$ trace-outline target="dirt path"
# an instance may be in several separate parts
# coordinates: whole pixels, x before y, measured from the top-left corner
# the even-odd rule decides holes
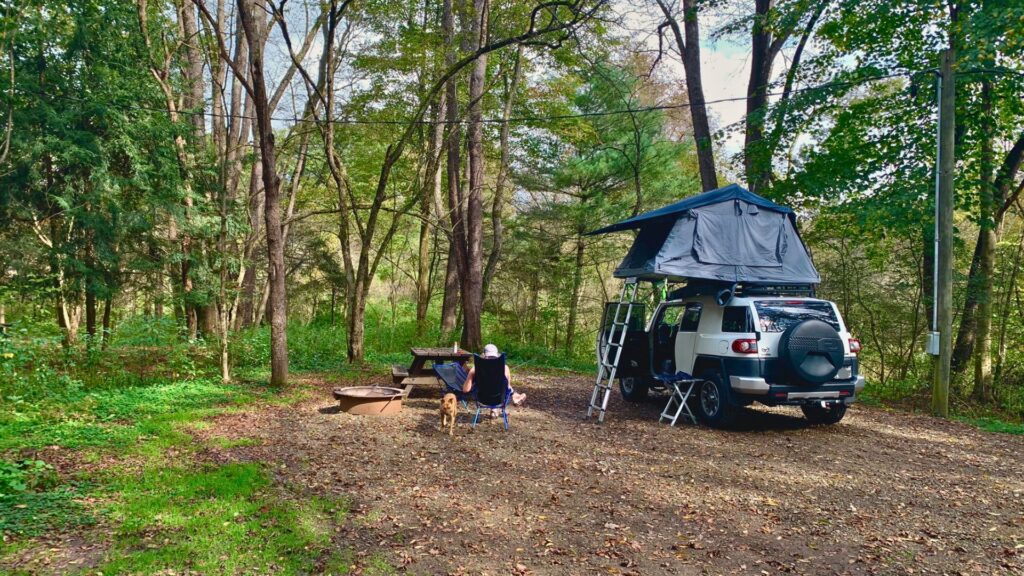
[[[926,417],[857,407],[835,427],[807,427],[796,410],[750,410],[744,429],[726,432],[685,425],[672,428],[656,423],[663,399],[627,406],[615,395],[603,426],[581,419],[592,380],[583,376],[526,375],[517,387],[529,393],[528,406],[513,412],[508,433],[494,419],[471,431],[464,413],[452,439],[438,431],[436,391],[414,392],[400,416],[373,418],[336,413],[328,390],[338,382],[320,382],[311,399],[295,406],[221,417],[210,434],[260,438],[262,444],[218,452],[217,459],[259,459],[273,464],[278,481],[316,493],[350,497],[353,509],[335,542],[356,549],[358,558],[379,554],[414,574],[774,574],[1024,573],[1024,437],[983,433],[965,426]]]

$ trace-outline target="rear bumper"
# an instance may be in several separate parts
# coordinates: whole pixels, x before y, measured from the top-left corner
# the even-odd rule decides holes
[[[841,401],[847,404],[856,402],[856,394],[862,390],[865,384],[864,376],[859,375],[851,380],[829,382],[812,388],[788,385],[768,383],[764,378],[749,376],[730,376],[730,387],[734,393],[771,405],[797,405],[814,402],[827,401]]]

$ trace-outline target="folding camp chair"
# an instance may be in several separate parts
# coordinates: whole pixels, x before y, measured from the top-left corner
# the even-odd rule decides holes
[[[495,358],[485,358],[474,354],[474,389],[476,404],[476,411],[474,417],[473,424],[474,428],[479,420],[480,409],[501,410],[505,430],[509,427],[507,405],[510,395],[509,383],[505,376],[505,354]]]
[[[678,372],[673,376],[659,375],[659,379],[670,389],[671,395],[663,411],[659,417],[659,421],[668,421],[670,426],[674,426],[681,415],[682,415],[696,425],[696,419],[689,406],[688,401],[695,386],[700,381],[683,372]]]
[[[442,384],[442,394],[449,393],[453,393],[468,411],[468,401],[472,399],[473,392],[463,392],[463,386],[468,376],[468,374],[463,366],[458,363],[455,362],[451,363],[435,364],[433,368]]]

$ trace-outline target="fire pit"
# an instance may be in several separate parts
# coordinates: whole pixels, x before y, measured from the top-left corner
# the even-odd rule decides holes
[[[357,387],[334,388],[333,393],[334,397],[338,400],[342,411],[356,415],[387,415],[399,412],[402,407],[403,389],[379,386],[356,386]]]

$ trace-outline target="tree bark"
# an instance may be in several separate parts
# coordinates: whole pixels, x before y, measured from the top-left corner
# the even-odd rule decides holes
[[[992,85],[989,79],[983,77],[981,92],[981,123],[982,137],[980,155],[980,226],[978,247],[981,252],[979,267],[980,292],[977,325],[977,344],[974,351],[974,371],[975,381],[972,395],[975,400],[983,402],[989,400],[992,381],[992,359],[991,354],[993,298],[993,277],[995,270],[996,247],[999,240],[999,227],[995,226],[996,192],[993,186],[994,157],[993,142],[995,128],[992,113]]]
[[[286,385],[288,373],[288,359],[286,325],[287,303],[284,256],[279,197],[280,180],[276,170],[275,143],[264,74],[263,47],[259,40],[261,35],[254,14],[256,8],[254,0],[238,0],[238,10],[244,32],[250,46],[249,55],[250,78],[256,118],[266,202],[265,217],[270,293],[268,306],[271,328],[271,384],[277,386]]]
[[[703,90],[700,57],[700,39],[697,0],[682,0],[684,25],[681,30],[677,19],[666,0],[657,0],[666,20],[666,24],[670,27],[683,63],[688,100],[703,192],[718,188],[717,174],[714,160],[713,141],[710,129]]]
[[[94,291],[91,287],[87,287],[85,297],[86,327],[88,338],[88,344],[90,347],[94,344],[94,340],[97,336],[97,321],[96,296]]]
[[[980,229],[967,280],[967,292],[960,315],[960,325],[958,330],[951,363],[953,372],[962,372],[973,355],[977,325],[977,311],[983,284],[981,278],[981,262],[985,248],[985,230]],[[996,175],[992,187],[994,196],[995,210],[993,217],[993,227],[998,230],[1001,226],[1006,213],[1020,195],[1021,188],[1012,189],[1024,158],[1024,133],[1022,133],[1004,158]]]
[[[235,330],[251,327],[255,321],[257,275],[255,267],[251,261],[255,249],[261,235],[264,206],[263,199],[262,171],[259,164],[254,164],[251,169],[248,202],[249,233],[245,241],[243,251],[242,264],[245,268],[240,285],[239,301],[234,319]],[[258,158],[259,154],[258,148],[255,152]]]
[[[1007,327],[1009,323],[1011,302],[1016,291],[1016,284],[1024,248],[1024,225],[1022,227],[1014,259],[1013,266],[1007,287],[1004,294],[1002,307],[1000,315],[1001,320],[993,382],[999,382],[1003,375],[1003,368],[1007,349],[1006,340]]]
[[[456,319],[456,304],[462,297],[463,277],[467,275],[467,244],[464,217],[461,182],[461,133],[460,124],[454,122],[449,125],[447,141],[446,171],[448,188],[448,210],[450,217],[451,226],[448,262],[446,270],[445,293],[442,312],[442,333],[447,335],[454,330]],[[456,58],[453,0],[444,0],[442,24],[446,48],[445,55],[445,63],[448,68],[454,65]],[[456,79],[453,75],[446,83],[446,97],[447,117],[452,120],[458,119],[458,88]]]
[[[576,328],[579,301],[582,284],[582,272],[584,263],[585,245],[581,230],[578,234],[576,241],[575,264],[573,272],[571,298],[570,303],[566,335],[565,346],[566,354],[571,355],[573,350]]]
[[[748,187],[755,193],[763,191],[769,183],[772,175],[772,160],[785,115],[785,109],[792,92],[793,83],[805,46],[828,2],[822,1],[818,2],[806,20],[801,37],[790,65],[783,94],[779,101],[780,116],[769,138],[765,139],[765,127],[768,111],[768,90],[774,63],[784,44],[795,31],[803,14],[791,15],[789,24],[773,22],[772,13],[775,8],[773,0],[755,0],[755,14],[752,27],[751,48],[751,68],[747,90],[744,151],[744,168]]]
[[[453,239],[449,244],[445,273],[444,290],[441,315],[441,334],[450,335],[455,329],[457,321],[457,309],[460,298],[458,269],[455,250],[455,242]]]
[[[417,334],[422,335],[426,330],[426,321],[430,299],[430,252],[431,238],[429,221],[432,213],[432,207],[441,195],[442,175],[440,170],[446,108],[443,93],[432,107],[433,124],[431,125],[428,148],[428,173],[424,183],[420,205],[421,226],[419,241],[419,255],[417,275]]]
[[[102,349],[106,349],[110,339],[111,333],[111,323],[112,301],[112,297],[109,297],[104,300],[104,304],[102,318],[102,328],[101,335]]]
[[[521,44],[517,48],[510,80],[507,86],[502,115],[502,123],[499,137],[500,159],[499,171],[496,179],[491,218],[493,237],[492,248],[487,260],[483,278],[482,300],[486,300],[487,295],[496,270],[503,246],[503,211],[506,201],[505,196],[507,184],[509,167],[509,122],[521,72],[521,63],[523,48]]]
[[[180,24],[185,46],[186,61],[185,79],[188,89],[183,106],[190,111],[189,119],[193,130],[193,147],[202,148],[205,137],[205,84],[203,78],[203,58],[195,6],[189,2],[182,0],[179,9]],[[192,302],[193,282],[191,275],[191,263],[193,247],[193,240],[189,231],[184,231],[180,237],[182,253],[181,274],[180,279],[183,292],[187,331],[190,338],[195,338],[199,331],[199,314],[194,302]],[[194,203],[191,187],[187,187],[184,202],[186,223],[190,218]]]
[[[482,234],[484,171],[482,103],[488,57],[484,54],[477,58],[470,76],[468,122],[468,149],[470,176],[466,215],[467,251],[467,275],[462,278],[463,294],[463,340],[468,348],[476,350],[482,347],[481,321],[482,307],[483,265]],[[489,0],[474,0],[474,10],[472,32],[475,43],[474,48],[478,51],[487,44],[489,9]]]

